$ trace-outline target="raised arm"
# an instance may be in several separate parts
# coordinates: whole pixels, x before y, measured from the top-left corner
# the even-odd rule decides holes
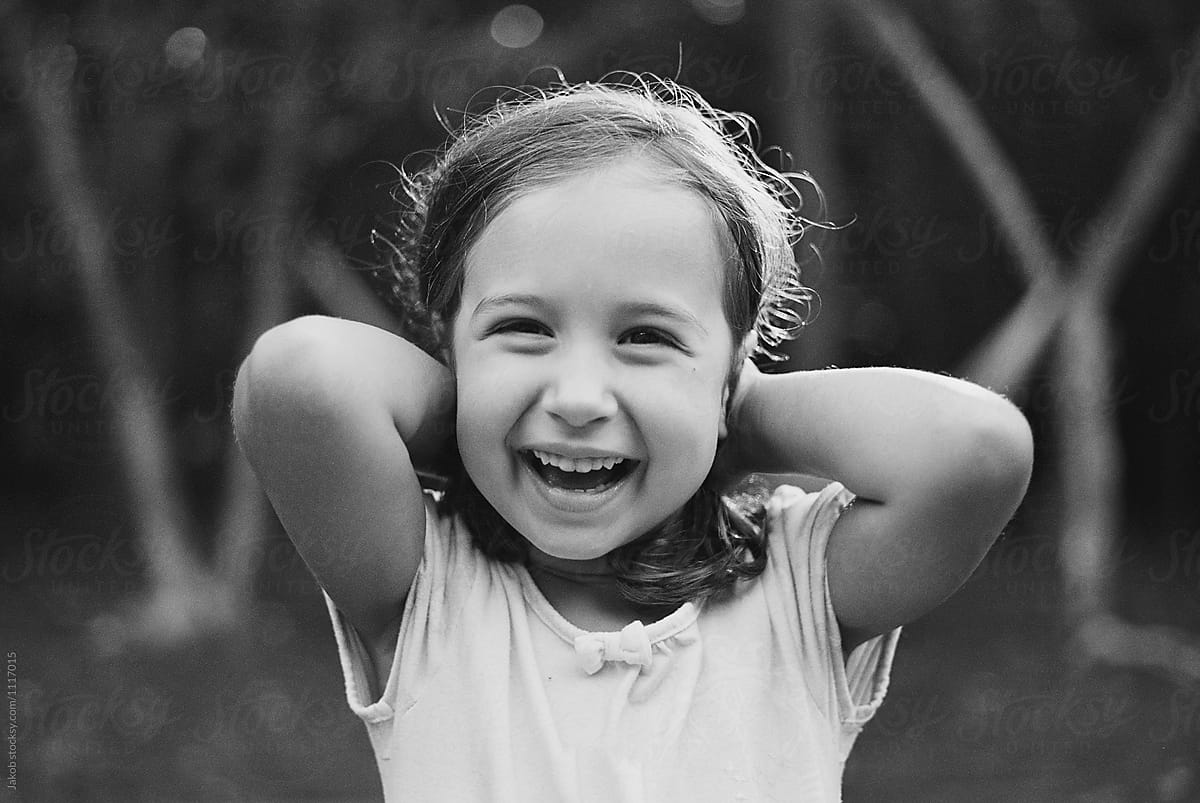
[[[736,472],[803,473],[839,480],[858,496],[855,503],[836,523],[827,555],[829,589],[846,651],[867,638],[918,618],[964,583],[1013,514],[1027,488],[1032,466],[1032,435],[1023,414],[1005,399],[969,382],[920,371],[891,368],[836,369],[764,376],[747,363],[731,418],[730,464]]]
[[[422,493],[413,466],[436,462],[450,440],[453,424],[453,383],[448,370],[407,342],[378,328],[350,321],[312,316],[290,321],[263,334],[241,366],[236,383],[232,413],[237,440],[301,556],[326,592],[367,640],[381,638],[396,625],[422,553],[425,519]]]

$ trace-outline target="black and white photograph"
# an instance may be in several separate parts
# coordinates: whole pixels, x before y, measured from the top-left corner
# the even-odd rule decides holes
[[[246,2],[0,1],[0,650],[4,663],[3,803],[233,801],[255,803],[1192,803],[1200,800],[1200,6],[1188,0],[762,0],[619,0],[512,3],[469,0],[253,0]]]

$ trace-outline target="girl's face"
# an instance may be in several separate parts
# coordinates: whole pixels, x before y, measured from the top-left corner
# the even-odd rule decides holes
[[[558,559],[594,560],[650,531],[682,507],[708,475],[724,425],[724,406],[734,346],[722,305],[725,263],[716,214],[701,196],[665,179],[645,160],[632,157],[619,165],[582,173],[519,196],[485,228],[467,254],[460,306],[452,328],[457,392],[457,435],[464,466],[481,493],[538,551]]]

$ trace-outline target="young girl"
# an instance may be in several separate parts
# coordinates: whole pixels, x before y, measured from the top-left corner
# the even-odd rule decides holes
[[[666,83],[625,87],[584,84],[502,106],[475,122],[408,185],[413,198],[393,277],[407,318],[426,327],[426,350],[367,325],[313,316],[266,332],[241,367],[232,411],[239,439],[286,529],[327,595],[351,709],[365,721],[389,801],[838,801],[842,768],[855,737],[883,700],[899,626],[925,613],[957,588],[975,567],[1024,495],[1031,468],[1031,435],[1022,415],[1004,399],[964,381],[916,371],[876,368],[761,374],[750,359],[795,330],[794,302],[804,299],[791,244],[802,223],[785,179],[753,156],[744,119],[718,113],[694,95]],[[833,478],[818,494],[780,486],[761,515],[744,516],[721,493],[752,471]],[[423,492],[416,469],[435,468],[450,477],[444,495]]]

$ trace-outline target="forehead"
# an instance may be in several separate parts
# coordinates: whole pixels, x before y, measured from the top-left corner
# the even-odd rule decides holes
[[[592,169],[528,190],[514,199],[485,227],[466,255],[461,311],[468,312],[482,297],[501,292],[539,292],[547,294],[670,295],[697,315],[721,314],[727,252],[722,221],[711,203],[699,193],[683,185],[655,162],[641,157],[631,157],[613,165]]]

